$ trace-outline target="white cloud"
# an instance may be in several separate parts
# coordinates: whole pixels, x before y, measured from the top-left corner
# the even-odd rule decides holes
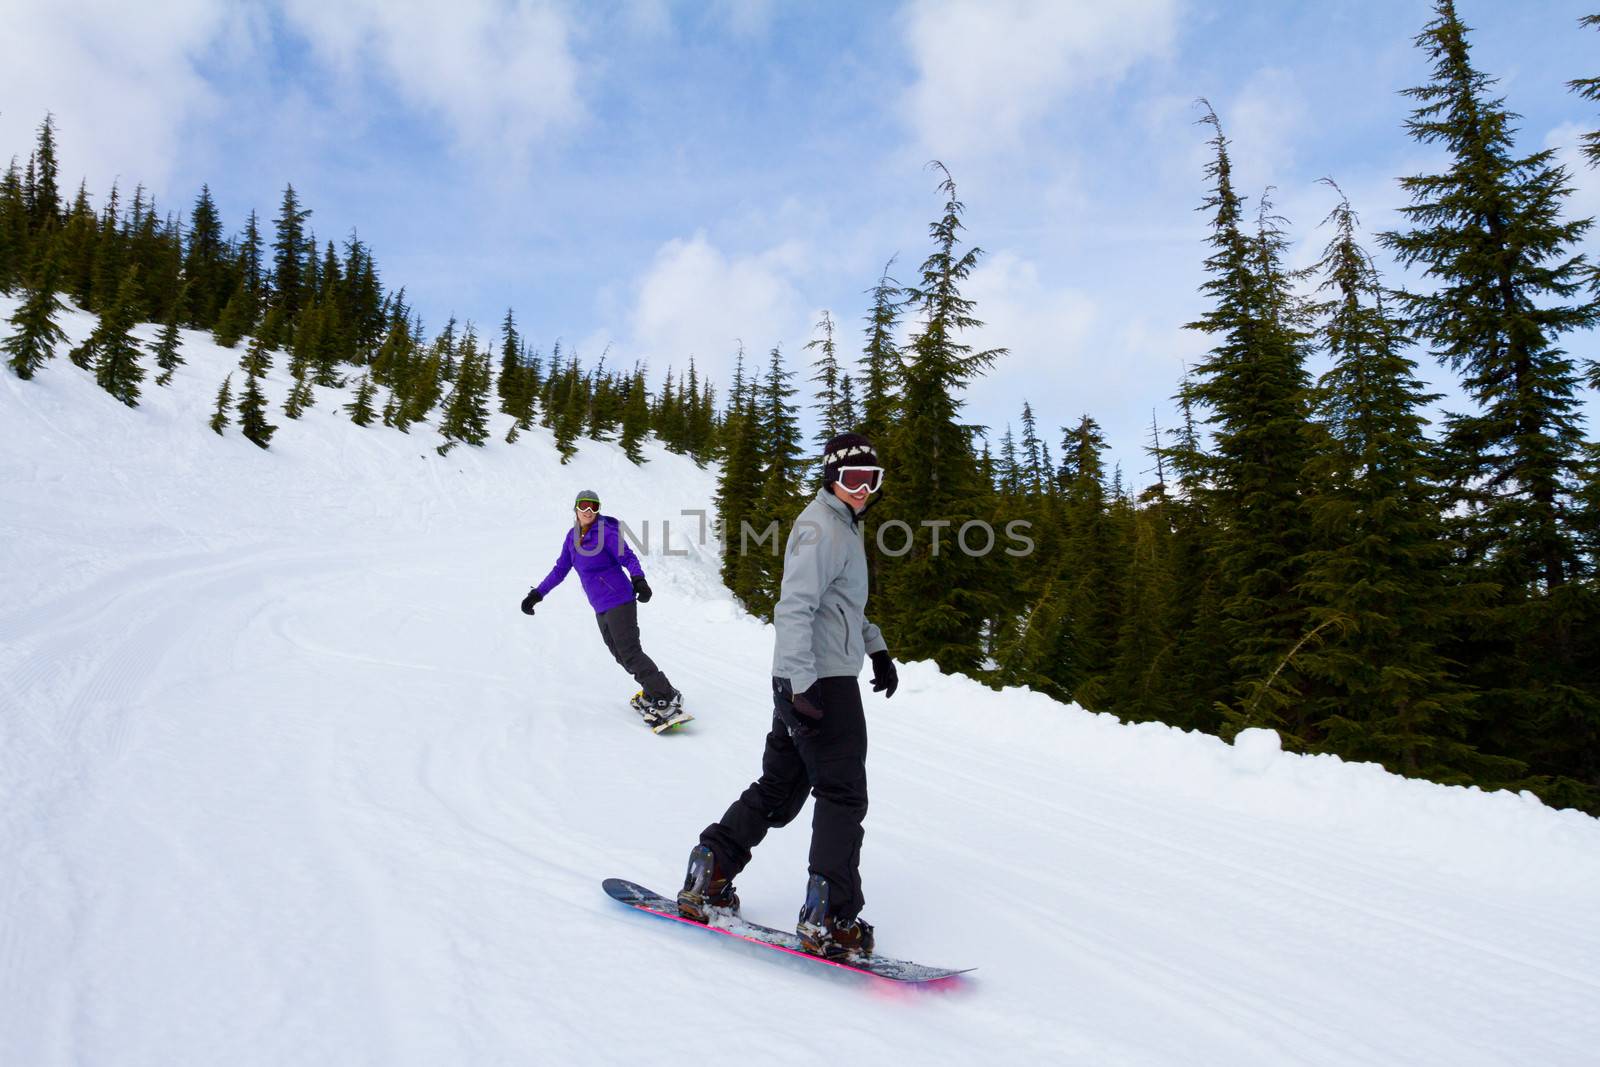
[[[1277,68],[1263,68],[1254,74],[1219,118],[1229,140],[1237,190],[1243,195],[1257,197],[1265,186],[1283,183],[1295,163],[1295,141],[1306,127],[1309,114],[1304,95],[1291,72]]]
[[[808,269],[810,254],[804,243],[792,240],[753,254],[727,256],[700,231],[688,239],[673,239],[662,246],[637,286],[637,295],[628,318],[629,340],[619,353],[624,360],[642,359],[648,362],[656,382],[669,364],[682,371],[693,354],[698,370],[711,373],[720,384],[731,378],[735,350],[741,340],[745,344],[747,365],[760,364],[775,344],[782,344],[789,365],[798,369],[803,357],[799,349],[816,317],[795,280]]]
[[[1037,264],[1007,250],[982,259],[964,287],[964,295],[976,302],[976,314],[985,326],[960,339],[975,350],[1000,347],[1010,350],[983,380],[980,395],[998,394],[1010,397],[1031,396],[1037,409],[1043,396],[1073,396],[1096,364],[1097,354],[1087,350],[1086,341],[1097,325],[1096,305],[1085,293],[1069,288],[1049,286],[1041,280]],[[1001,424],[1017,413],[980,411],[973,413]]]
[[[905,35],[919,76],[904,100],[908,118],[925,148],[944,156],[1001,149],[1015,144],[1027,126],[1056,108],[1069,93],[1097,82],[1114,81],[1141,59],[1166,53],[1175,38],[1178,0],[1124,0],[1115,4],[1096,0],[915,0],[905,12]]]
[[[220,0],[172,0],[152,5],[106,3],[66,4],[48,0],[7,0],[0,46],[0,147],[25,159],[34,142],[34,132],[47,111],[55,114],[61,148],[64,193],[70,195],[79,177],[87,177],[91,189],[101,194],[116,175],[161,187],[172,172],[184,130],[192,121],[216,114],[221,103],[198,68],[203,58],[226,43],[251,37],[252,11]]]
[[[310,43],[314,53],[346,78],[371,77],[391,87],[404,100],[448,124],[459,145],[474,151],[495,150],[515,164],[524,161],[533,143],[551,131],[577,122],[583,111],[578,92],[579,67],[570,47],[572,29],[562,9],[551,2],[506,3],[501,0],[463,0],[449,5],[387,0],[351,0],[333,5],[322,0],[288,0],[285,20]]]
[[[1568,200],[1564,215],[1568,218],[1600,218],[1600,170],[1591,165],[1586,155],[1582,152],[1580,138],[1593,131],[1593,127],[1568,122],[1552,130],[1545,137],[1544,148],[1555,149],[1557,161],[1566,168],[1573,187],[1573,193]]]

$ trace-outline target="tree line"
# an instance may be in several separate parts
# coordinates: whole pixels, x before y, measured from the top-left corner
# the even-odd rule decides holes
[[[69,205],[60,195],[50,118],[24,169],[13,163],[0,187],[0,287],[24,295],[4,347],[15,372],[29,378],[54,352],[63,297],[100,316],[94,335],[68,354],[123,402],[136,404],[147,358],[165,381],[180,362],[177,328],[205,329],[241,352],[242,392],[221,382],[211,425],[221,433],[236,415],[246,436],[266,448],[273,427],[258,383],[274,359],[285,359],[295,384],[280,414],[296,418],[321,388],[355,384],[350,419],[404,430],[431,417],[448,449],[486,442],[491,409],[510,417],[509,442],[538,422],[553,433],[564,463],[585,439],[616,440],[637,463],[647,436],[703,464],[719,463],[717,525],[727,542],[722,577],[749,610],[770,618],[782,569],[771,540],[738,550],[741,531],[787,525],[816,486],[814,458],[826,437],[852,428],[873,439],[890,476],[863,524],[874,542],[893,524],[913,532],[901,551],[872,553],[873,612],[899,658],[927,659],[995,685],[1024,685],[1097,711],[1222,735],[1271,726],[1291,750],[1339,754],[1441,782],[1532,790],[1550,803],[1600,814],[1600,447],[1585,437],[1578,407],[1600,372],[1562,347],[1600,319],[1600,272],[1579,249],[1592,222],[1564,217],[1572,180],[1548,150],[1519,155],[1513,114],[1471,60],[1470,35],[1450,0],[1441,0],[1416,40],[1432,67],[1403,126],[1413,139],[1445,149],[1445,169],[1404,178],[1403,228],[1373,237],[1430,288],[1391,287],[1365,244],[1356,209],[1329,179],[1328,243],[1308,271],[1288,268],[1289,226],[1263,194],[1251,207],[1236,187],[1222,120],[1205,104],[1206,312],[1191,326],[1213,345],[1177,387],[1178,425],[1150,425],[1155,483],[1135,493],[1105,464],[1106,438],[1089,414],[1051,431],[1029,403],[1000,435],[962,418],[963,390],[1006,353],[966,345],[979,311],[962,290],[983,251],[966,243],[954,178],[934,163],[941,198],[925,256],[903,285],[891,259],[868,292],[869,310],[853,345],[827,312],[817,324],[804,384],[779,347],[753,358],[741,346],[723,399],[693,363],[652,390],[644,367],[583,366],[574,352],[531,350],[510,309],[491,342],[452,319],[432,337],[356,235],[320,246],[292,186],[285,190],[269,245],[253,212],[241,234],[226,238],[207,188],[180,223],[138,189],[125,208],[115,186],[97,213],[82,186]],[[1430,425],[1416,358],[1423,351],[1456,373],[1470,408]],[[967,552],[958,530],[1028,521],[1031,552]],[[166,324],[157,343],[140,346],[127,331],[141,321]],[[1600,100],[1600,77],[1569,82],[1584,99]],[[808,398],[818,432],[805,442],[799,412]],[[1583,139],[1589,162],[1600,165],[1600,132]]]

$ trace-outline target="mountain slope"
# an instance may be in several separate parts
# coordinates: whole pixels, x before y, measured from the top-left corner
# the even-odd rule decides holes
[[[215,389],[237,355],[185,333],[187,367],[130,411],[61,358],[28,383],[0,374],[0,853],[0,1046],[13,1063],[784,1063],[904,1061],[1109,1064],[1588,1063],[1600,1034],[1600,822],[1523,797],[1402,780],[1374,766],[1278,753],[1270,735],[1247,732],[1236,746],[1156,725],[1135,726],[907,664],[894,701],[868,693],[872,803],[862,858],[868,910],[886,953],[979,970],[963,983],[921,992],[886,987],[626,912],[599,891],[609,874],[672,890],[694,838],[755,775],[767,721],[771,631],[739,611],[716,580],[716,553],[681,510],[710,508],[713,475],[657,448],[635,469],[614,445],[590,443],[562,468],[545,433],[437,457],[433,431],[351,427],[328,390],[300,422],[282,419],[270,452],[205,427]],[[651,537],[644,561],[658,596],[640,610],[645,646],[685,693],[698,720],[679,736],[653,737],[624,706],[632,684],[607,655],[573,578],[527,619],[515,604],[554,560],[578,488]],[[766,841],[738,884],[748,914],[776,926],[792,920],[803,890],[809,813]],[[276,410],[288,388],[281,369],[269,384]],[[91,321],[74,313],[67,330],[79,340]]]

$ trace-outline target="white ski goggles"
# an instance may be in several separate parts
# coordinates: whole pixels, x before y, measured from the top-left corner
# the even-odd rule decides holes
[[[864,489],[868,492],[876,492],[881,488],[885,470],[878,466],[844,466],[837,469],[837,482],[848,492],[859,492]]]

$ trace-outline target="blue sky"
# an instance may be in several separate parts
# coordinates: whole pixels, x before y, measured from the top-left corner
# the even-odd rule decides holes
[[[1269,185],[1297,240],[1296,262],[1313,260],[1333,195],[1315,180],[1336,177],[1372,232],[1396,224],[1397,177],[1438,165],[1437,153],[1404,137],[1401,89],[1426,81],[1426,63],[1410,41],[1432,12],[1422,0],[1058,3],[534,3],[241,2],[177,0],[142,6],[5,0],[7,33],[0,43],[0,155],[26,155],[43,112],[56,113],[66,176],[87,176],[98,205],[113,178],[145,184],[165,207],[185,209],[207,181],[234,230],[252,207],[270,220],[288,180],[303,195],[319,238],[341,239],[354,226],[374,248],[388,284],[403,284],[432,329],[453,312],[491,334],[509,305],[534,343],[546,349],[558,337],[584,355],[683,367],[690,355],[724,381],[738,340],[758,359],[777,343],[798,362],[824,308],[853,352],[871,286],[891,255],[900,280],[911,281],[942,203],[926,161],[945,161],[967,206],[967,236],[988,253],[969,289],[987,326],[972,342],[1012,351],[969,395],[969,415],[1000,430],[1028,398],[1052,437],[1086,412],[1101,422],[1130,482],[1141,483],[1150,417],[1168,425],[1181,368],[1205,349],[1182,325],[1202,311],[1204,131],[1194,125],[1197,96],[1212,101],[1233,144],[1241,189],[1253,198]],[[1522,148],[1558,147],[1573,166],[1575,215],[1600,215],[1600,176],[1576,163],[1576,137],[1600,125],[1598,110],[1566,91],[1568,79],[1600,74],[1600,34],[1576,23],[1600,3],[1460,1],[1479,67],[1494,75],[1521,121]],[[1568,339],[1575,355],[1596,355],[1588,336]],[[1426,373],[1447,379],[1419,352]]]

